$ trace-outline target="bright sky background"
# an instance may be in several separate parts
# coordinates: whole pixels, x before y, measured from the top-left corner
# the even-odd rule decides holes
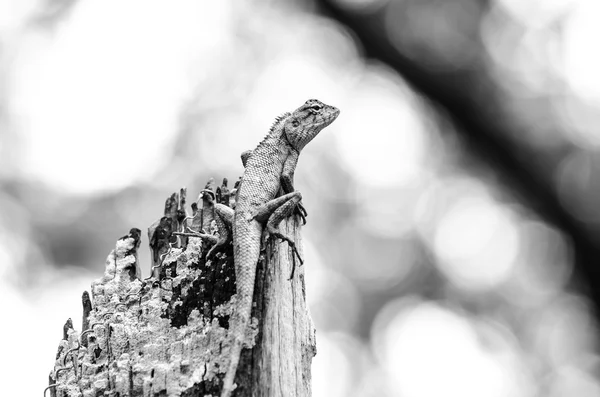
[[[566,3],[576,3],[570,10],[565,37],[564,47],[565,51],[565,64],[566,78],[577,93],[600,104],[600,80],[597,75],[600,68],[600,52],[595,50],[597,46],[597,39],[600,35],[600,26],[597,21],[600,16],[600,2],[593,0],[568,1],[562,0]]]
[[[59,25],[53,35],[31,33],[23,38],[13,66],[11,108],[17,129],[27,149],[22,171],[59,188],[75,193],[87,193],[126,186],[134,180],[150,176],[161,165],[160,153],[175,135],[183,101],[193,93],[194,67],[198,67],[201,59],[211,57],[222,46],[230,33],[227,2],[202,2],[187,0],[177,2],[132,0],[109,0],[105,1],[82,1],[74,7],[72,16]]]

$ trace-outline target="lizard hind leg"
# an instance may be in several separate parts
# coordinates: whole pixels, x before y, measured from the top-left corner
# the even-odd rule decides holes
[[[214,206],[215,210],[215,221],[217,225],[219,236],[216,243],[211,247],[207,254],[206,259],[208,260],[214,256],[217,252],[222,250],[231,240],[231,232],[230,232],[232,225],[234,213],[233,209],[223,204],[217,204]]]

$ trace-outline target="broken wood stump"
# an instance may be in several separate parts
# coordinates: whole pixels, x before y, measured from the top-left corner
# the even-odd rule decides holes
[[[235,303],[235,274],[231,244],[212,260],[205,260],[210,243],[192,235],[199,230],[212,235],[216,233],[211,215],[215,195],[209,183],[200,196],[202,206],[192,203],[193,215],[188,217],[185,205],[185,188],[167,199],[163,216],[149,228],[149,242],[152,253],[151,275],[143,280],[137,253],[141,242],[141,231],[135,228],[117,241],[115,249],[108,255],[103,276],[91,283],[91,296],[84,292],[82,300],[84,317],[82,331],[74,330],[70,319],[65,325],[47,393],[54,397],[139,396],[219,396],[229,357],[228,321]],[[311,396],[311,359],[316,353],[315,331],[306,306],[304,272],[305,267],[296,268],[294,279],[288,280],[294,264],[293,252],[286,243],[270,242],[264,244],[258,265],[251,320],[236,377],[234,396]],[[294,238],[302,256],[300,224],[293,216],[280,224],[281,231]],[[235,206],[233,190],[231,205]]]

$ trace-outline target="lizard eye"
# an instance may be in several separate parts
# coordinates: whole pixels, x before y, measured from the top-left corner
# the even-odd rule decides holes
[[[322,106],[318,104],[315,104],[311,106],[310,109],[317,112],[321,110],[322,108]]]

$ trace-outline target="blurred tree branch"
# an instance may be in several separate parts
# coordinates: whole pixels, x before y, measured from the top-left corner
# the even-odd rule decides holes
[[[527,133],[527,127],[507,110],[500,95],[501,91],[484,62],[475,62],[467,67],[442,70],[435,70],[410,57],[401,46],[391,40],[385,29],[386,6],[372,13],[362,13],[345,10],[335,0],[321,0],[317,3],[322,14],[335,20],[349,29],[362,46],[365,57],[383,62],[402,76],[414,90],[420,93],[428,99],[451,120],[472,156],[498,173],[503,183],[527,206],[545,220],[561,230],[570,238],[574,252],[574,260],[576,271],[587,284],[583,291],[594,301],[596,317],[600,318],[600,271],[596,265],[600,252],[600,248],[589,226],[577,219],[564,208],[554,187],[554,170],[566,153],[549,153],[541,151],[517,141],[514,137]]]

